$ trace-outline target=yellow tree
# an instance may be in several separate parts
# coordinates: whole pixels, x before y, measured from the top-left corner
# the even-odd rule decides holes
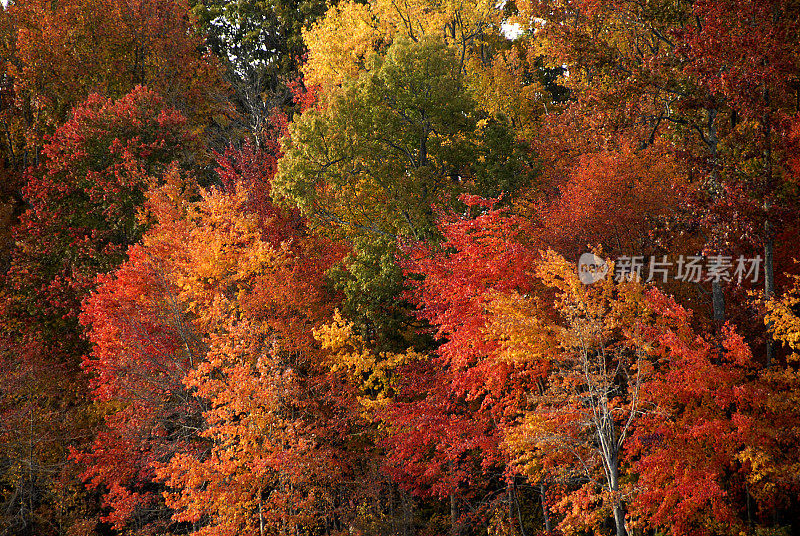
[[[325,94],[344,83],[349,78],[356,78],[359,72],[371,70],[370,57],[376,53],[382,53],[397,38],[402,37],[416,42],[424,38],[439,37],[458,50],[461,69],[470,54],[493,33],[499,30],[502,14],[492,1],[484,0],[466,2],[459,0],[373,0],[364,4],[348,0],[331,7],[323,18],[302,35],[309,51],[309,60],[304,68],[305,82],[310,85],[320,86]]]

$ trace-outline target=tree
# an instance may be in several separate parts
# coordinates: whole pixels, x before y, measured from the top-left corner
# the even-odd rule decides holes
[[[24,195],[32,207],[22,215],[14,233],[19,245],[15,251],[5,285],[18,302],[19,312],[27,310],[27,315],[62,326],[65,319],[74,318],[80,302],[92,287],[97,274],[108,272],[123,261],[127,248],[137,242],[144,229],[138,212],[145,199],[145,192],[168,167],[190,159],[190,148],[194,142],[187,129],[186,120],[153,92],[143,87],[139,87],[117,102],[94,95],[74,111],[72,119],[58,130],[43,151],[43,163],[31,172]]]
[[[275,108],[282,108],[292,105],[291,82],[300,77],[300,66],[305,55],[305,46],[302,39],[302,31],[308,29],[314,21],[324,14],[326,3],[319,0],[290,1],[268,0],[253,0],[233,2],[229,0],[192,1],[192,10],[207,38],[207,45],[227,68],[227,77],[235,93],[236,100],[244,112],[250,132],[258,136],[267,125]]]
[[[439,223],[444,240],[437,248],[423,243],[412,248],[404,268],[412,278],[408,295],[419,308],[419,316],[433,327],[441,346],[426,359],[404,357],[409,364],[398,368],[396,393],[384,418],[388,426],[388,434],[383,442],[388,450],[386,463],[391,475],[405,488],[422,497],[449,498],[450,530],[454,534],[470,521],[465,512],[475,509],[473,522],[489,520],[501,510],[504,501],[511,510],[515,494],[512,475],[504,473],[509,458],[501,447],[504,432],[519,414],[520,393],[541,374],[541,370],[521,368],[495,359],[496,342],[484,336],[488,323],[487,307],[495,293],[529,289],[526,273],[534,255],[520,243],[519,221],[506,211],[492,207],[494,202],[467,195],[463,200],[470,210],[479,212],[475,218],[453,215]]]
[[[346,450],[356,407],[322,360],[312,332],[330,312],[333,299],[323,282],[324,270],[341,257],[342,249],[308,233],[296,214],[267,204],[262,194],[271,177],[259,175],[272,165],[254,157],[252,145],[220,157],[220,172],[228,191],[204,191],[200,201],[189,202],[172,183],[151,192],[148,210],[156,224],[144,235],[143,244],[132,249],[130,260],[112,276],[106,277],[100,289],[85,303],[83,319],[96,346],[85,366],[96,373],[94,397],[107,406],[106,428],[89,451],[77,457],[88,465],[83,477],[108,490],[105,500],[117,529],[179,531],[188,526],[205,534],[224,534],[241,530],[271,533],[296,527],[342,526],[351,514],[340,508],[347,488],[342,475],[352,480],[357,473],[359,458]]]
[[[742,157],[732,162],[731,170],[723,169],[723,182],[728,190],[739,194],[750,208],[752,225],[758,229],[752,238],[763,248],[765,263],[764,297],[768,300],[775,292],[775,236],[791,205],[786,204],[787,190],[794,185],[786,180],[785,163],[791,126],[790,114],[797,112],[796,96],[797,88],[791,84],[800,77],[800,64],[795,44],[800,33],[798,18],[799,7],[795,2],[777,0],[765,3],[695,2],[693,9],[697,24],[686,28],[678,35],[679,50],[689,61],[687,68],[710,93],[727,101],[731,109],[732,144]],[[774,356],[772,340],[767,338],[765,362],[769,366]],[[747,60],[733,62],[733,55]]]
[[[199,432],[204,405],[194,397],[182,382],[186,374],[205,355],[205,345],[179,297],[179,288],[168,277],[163,259],[175,254],[178,247],[173,243],[154,248],[134,247],[124,265],[115,272],[101,277],[98,288],[84,303],[81,318],[94,349],[84,359],[84,367],[91,376],[92,398],[105,419],[105,426],[99,430],[88,453],[73,450],[73,456],[85,469],[81,477],[92,487],[104,491],[103,505],[110,512],[101,519],[111,524],[115,530],[137,533],[156,530],[167,531],[171,524],[171,512],[165,507],[161,489],[155,487],[154,465],[177,452],[195,452],[199,447],[196,438]]]
[[[246,195],[244,190],[233,194],[210,193],[198,208],[184,260],[179,265],[178,277],[186,282],[181,295],[208,344],[208,356],[186,375],[185,384],[208,406],[203,415],[206,425],[199,434],[210,454],[183,452],[159,464],[158,475],[169,486],[168,504],[176,510],[173,520],[203,524],[205,533],[216,534],[248,530],[274,533],[280,527],[314,524],[318,518],[313,513],[321,507],[324,516],[331,509],[326,488],[334,486],[336,471],[344,470],[326,443],[325,422],[312,422],[324,416],[325,387],[315,354],[311,329],[327,308],[327,296],[321,281],[325,268],[335,259],[336,249],[315,238],[307,238],[295,231],[273,246],[264,240],[269,230],[260,228],[258,215],[244,211]]]
[[[533,231],[542,247],[552,247],[571,259],[586,251],[587,245],[599,245],[607,255],[623,255],[655,253],[662,239],[657,230],[670,230],[684,215],[681,206],[690,194],[690,189],[679,173],[673,155],[662,146],[653,146],[637,151],[632,141],[622,141],[620,145],[584,154],[559,189],[559,194],[539,208],[537,216],[542,225]]]
[[[38,153],[43,144],[45,135],[50,135],[67,119],[70,111],[93,92],[117,100],[140,85],[147,85],[162,95],[170,106],[179,109],[198,133],[211,124],[212,116],[228,114],[225,86],[221,79],[218,64],[198,51],[201,43],[188,16],[188,6],[180,1],[159,2],[147,0],[90,0],[56,4],[39,0],[24,0],[12,3],[1,15],[13,28],[5,53],[9,107],[4,110],[4,157],[13,161],[12,169],[38,162]]]
[[[631,509],[637,525],[670,530],[672,534],[718,534],[756,527],[757,531],[779,530],[793,521],[792,506],[796,485],[785,476],[794,462],[798,427],[794,406],[798,377],[792,367],[776,364],[766,371],[754,356],[750,347],[729,323],[724,326],[721,338],[698,334],[690,311],[662,298],[654,303],[656,315],[671,321],[658,326],[649,336],[654,342],[655,371],[642,385],[642,400],[656,409],[643,417],[633,436],[626,453],[637,476]],[[773,301],[768,319],[780,324],[782,305]],[[776,338],[784,341],[786,332],[776,328]]]
[[[353,240],[354,252],[334,275],[347,298],[343,311],[361,324],[370,338],[377,335],[390,342],[398,340],[396,331],[410,324],[403,306],[394,303],[403,284],[395,261],[397,236],[428,240],[436,235],[434,203],[443,208],[457,206],[457,196],[465,190],[490,195],[517,191],[533,174],[525,149],[517,142],[505,119],[489,117],[477,108],[466,87],[455,51],[436,39],[425,38],[416,43],[398,38],[382,58],[375,57],[375,67],[316,109],[309,110],[290,125],[273,190],[274,195],[296,204],[320,229]]]
[[[761,248],[771,249],[764,226],[794,220],[786,201],[794,195],[783,180],[787,110],[793,105],[791,81],[796,78],[796,53],[791,46],[796,29],[793,2],[751,3],[716,3],[632,2],[624,1],[602,2],[518,2],[519,22],[535,34],[535,42],[550,66],[567,66],[569,75],[560,82],[570,88],[572,102],[564,114],[553,116],[542,130],[553,132],[534,144],[545,161],[546,174],[558,191],[560,180],[585,152],[594,152],[622,134],[644,147],[655,144],[660,137],[668,139],[690,191],[686,212],[672,228],[671,235],[680,234],[687,252],[733,256],[740,254],[753,255]],[[727,317],[753,313],[735,285],[712,283],[710,306],[716,326],[721,327],[726,318],[725,298],[728,294]],[[768,269],[766,286],[774,287],[774,279]],[[773,208],[765,212],[764,200]]]
[[[18,363],[19,370],[4,392],[4,409],[9,429],[5,444],[7,458],[13,465],[28,459],[29,479],[17,480],[12,469],[2,477],[11,479],[8,497],[28,496],[36,509],[55,509],[73,499],[59,496],[58,490],[71,493],[76,488],[73,468],[63,469],[68,447],[84,444],[96,418],[86,406],[87,385],[79,367],[81,357],[88,349],[77,320],[81,302],[95,286],[95,276],[115,269],[125,258],[128,247],[138,240],[146,225],[138,216],[147,189],[165,174],[176,181],[175,188],[192,187],[182,182],[176,167],[193,141],[186,127],[186,120],[154,93],[141,87],[117,102],[94,95],[75,111],[71,120],[59,129],[46,146],[40,166],[31,170],[25,194],[30,206],[14,229],[15,244],[10,267],[3,280],[3,351],[9,363]],[[49,534],[48,521],[25,516],[33,515],[30,505],[20,522],[34,530]],[[52,374],[36,374],[37,370],[59,371]],[[41,443],[41,448],[31,449],[33,443]],[[64,514],[63,525],[70,522]]]
[[[293,201],[307,214],[342,229],[347,234],[381,234],[422,237],[431,232],[434,216],[431,205],[436,202],[450,207],[459,193],[468,189],[492,195],[515,190],[525,179],[525,161],[519,150],[504,157],[488,150],[490,138],[501,139],[511,136],[504,125],[483,117],[466,91],[453,51],[439,41],[427,39],[418,43],[399,41],[392,45],[373,73],[363,75],[327,106],[307,112],[290,126],[274,187],[274,194]]]
[[[649,408],[641,402],[640,388],[652,370],[643,331],[652,321],[652,311],[642,287],[636,280],[616,283],[612,277],[589,286],[581,282],[572,264],[550,251],[536,268],[536,277],[555,294],[551,309],[549,294],[535,296],[499,295],[491,307],[493,314],[489,331],[499,343],[501,359],[549,368],[540,383],[527,393],[528,401],[519,424],[508,432],[507,441],[519,464],[535,479],[555,481],[564,491],[558,505],[566,514],[559,526],[566,532],[584,530],[602,522],[605,511],[613,517],[617,535],[623,536],[629,533],[626,517],[626,470],[623,458],[623,450],[639,418]]]

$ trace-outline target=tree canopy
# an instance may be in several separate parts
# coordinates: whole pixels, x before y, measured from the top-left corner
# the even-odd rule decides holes
[[[795,0],[568,0],[338,0],[16,0],[0,10],[0,385],[0,533],[12,536],[412,536],[790,536],[800,528],[800,272],[796,260],[800,209],[800,4]]]

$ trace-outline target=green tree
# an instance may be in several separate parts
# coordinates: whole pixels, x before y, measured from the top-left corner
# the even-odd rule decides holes
[[[332,277],[345,294],[344,312],[368,331],[369,339],[379,333],[388,341],[409,325],[403,308],[395,303],[403,287],[401,270],[395,265],[397,239],[435,240],[438,235],[435,225],[437,209],[459,208],[458,195],[471,192],[493,197],[515,191],[528,182],[533,172],[528,152],[518,143],[508,122],[501,116],[493,117],[479,107],[467,87],[457,49],[431,37],[415,41],[397,37],[383,58],[373,53],[369,70],[329,95],[325,103],[303,114],[289,126],[289,135],[283,139],[284,156],[273,184],[273,194],[297,205],[317,226],[354,242],[354,251]]]
[[[283,141],[284,154],[273,188],[274,195],[295,202],[304,213],[321,222],[332,224],[349,236],[365,234],[424,238],[433,234],[435,214],[432,205],[453,206],[459,194],[467,192],[491,196],[516,191],[530,176],[526,153],[515,142],[510,129],[503,117],[491,117],[477,106],[466,86],[455,50],[432,37],[415,42],[400,38],[393,43],[384,57],[374,55],[369,59],[377,66],[348,84],[325,105],[309,111],[289,126],[289,134]]]
[[[292,104],[291,82],[297,78],[305,50],[301,32],[326,12],[325,0],[195,0],[192,4],[192,9],[202,30],[206,35],[208,48],[226,65],[227,77],[235,92],[235,99],[246,117],[247,129],[258,134],[263,130],[274,108]]]

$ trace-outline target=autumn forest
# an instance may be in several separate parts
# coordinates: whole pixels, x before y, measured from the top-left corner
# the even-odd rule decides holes
[[[800,0],[67,0],[12,0],[0,9],[0,518],[0,536],[791,536],[800,529]]]

